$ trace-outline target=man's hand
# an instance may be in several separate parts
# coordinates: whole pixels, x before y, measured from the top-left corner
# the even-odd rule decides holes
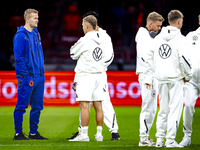
[[[72,86],[72,88],[76,93],[76,88],[77,82],[74,82]]]
[[[151,90],[151,84],[149,84],[145,83],[147,89]]]

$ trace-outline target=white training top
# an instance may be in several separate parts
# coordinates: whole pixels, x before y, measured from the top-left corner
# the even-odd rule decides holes
[[[189,81],[195,84],[198,83],[200,83],[200,26],[197,30],[190,32],[187,34],[186,38],[189,43],[190,48],[189,46],[188,52],[191,56],[191,60],[192,72],[192,79]]]
[[[75,68],[75,73],[81,75],[81,74],[94,73],[101,73],[106,71],[108,66],[112,61],[114,57],[113,52],[113,50],[111,40],[107,34],[104,30],[100,29],[100,31],[94,31],[88,32],[85,36],[81,38],[72,46],[70,50],[70,54],[72,59],[77,60],[77,64]]]
[[[145,72],[146,82],[144,83],[148,83],[151,84],[152,78],[151,80],[155,70],[156,77],[159,83],[160,84],[164,83],[168,83],[182,79],[183,79],[185,76],[186,80],[190,80],[192,75],[191,68],[188,57],[186,54],[189,48],[185,36],[183,36],[178,28],[171,26],[166,26],[168,27],[163,27],[160,34],[154,39],[153,48],[148,55],[147,62],[148,66],[146,71]],[[152,58],[154,58],[154,59],[152,63]]]

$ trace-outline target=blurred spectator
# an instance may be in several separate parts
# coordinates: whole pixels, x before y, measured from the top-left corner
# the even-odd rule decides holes
[[[143,3],[141,1],[138,6],[139,12],[137,20],[137,29],[141,28],[139,27],[144,27],[146,22],[146,18],[145,7]]]
[[[17,27],[24,25],[24,21],[23,17],[18,14],[18,10],[16,10],[16,13],[10,18],[9,23],[9,27],[12,31],[13,35],[16,33],[17,29]]]
[[[70,35],[79,35],[81,31],[81,28],[82,18],[78,11],[77,5],[76,4],[73,4],[69,5],[67,14],[64,17],[64,34],[69,36]]]
[[[122,26],[123,40],[123,45],[126,47],[131,48],[134,40],[133,37],[135,36],[136,32],[135,23],[136,25],[136,18],[135,7],[133,5],[129,5],[131,6],[128,6],[127,11],[122,22]]]
[[[14,68],[11,62],[10,61],[2,51],[0,49],[0,70],[14,70]]]

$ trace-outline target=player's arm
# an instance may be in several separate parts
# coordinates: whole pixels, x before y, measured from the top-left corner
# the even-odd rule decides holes
[[[111,64],[114,58],[113,46],[111,41],[112,40],[108,41],[107,47],[105,51],[105,57],[104,62],[104,66],[107,67]]]
[[[185,77],[186,78],[183,80],[188,81],[192,78],[192,73],[191,60],[190,62],[191,56],[191,52],[189,52],[190,44],[187,43],[187,41],[185,41],[179,52],[180,67],[182,72],[184,73]]]
[[[140,65],[145,67],[147,59],[146,56],[149,51],[150,51],[150,47],[152,44],[149,40],[149,38],[145,37],[148,35],[143,34],[145,35],[141,35],[138,37],[137,44],[137,59],[139,59],[139,61]]]
[[[70,55],[73,60],[77,60],[84,51],[84,38],[80,38],[70,49]]]
[[[145,80],[144,78],[144,82],[145,84],[147,89],[151,90],[151,87],[154,74],[155,70],[154,69],[154,65],[153,67],[154,61],[153,63],[154,59],[154,50],[152,45],[149,45],[149,49],[148,49],[147,53],[144,58],[145,58],[145,60],[144,64],[146,69],[145,70],[143,73]]]
[[[25,52],[26,44],[25,46],[26,40],[27,40],[23,34],[18,33],[14,38],[13,44],[14,46],[14,53],[16,65],[15,68],[16,66],[16,71],[17,75],[19,73],[21,74],[23,78],[26,78],[29,74],[26,64],[25,59]]]

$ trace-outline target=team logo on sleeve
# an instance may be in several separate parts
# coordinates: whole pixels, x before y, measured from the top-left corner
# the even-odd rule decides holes
[[[196,35],[192,37],[193,41],[197,41],[198,39],[198,35],[197,37]]]
[[[97,47],[96,47],[93,52],[92,54],[94,59],[97,61],[99,61],[102,57],[103,52],[101,48]]]
[[[171,55],[172,51],[171,47],[167,44],[162,44],[159,49],[159,54],[161,58],[166,59]]]

